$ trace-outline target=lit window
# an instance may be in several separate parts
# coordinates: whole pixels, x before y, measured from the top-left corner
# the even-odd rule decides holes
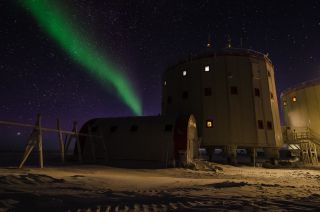
[[[294,97],[292,97],[292,101],[295,102],[297,101],[297,99],[294,95]]]
[[[210,70],[210,66],[205,66],[205,72],[209,72]]]
[[[183,76],[186,76],[187,75],[187,71],[185,69],[183,72]]]
[[[211,120],[207,120],[206,123],[206,127],[208,128],[212,128],[213,126],[213,121]]]
[[[167,83],[165,82],[167,81],[164,81],[164,85],[165,87]]]

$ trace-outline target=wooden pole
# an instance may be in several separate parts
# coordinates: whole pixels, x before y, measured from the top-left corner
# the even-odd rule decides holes
[[[82,162],[82,155],[81,146],[79,138],[79,135],[77,129],[77,123],[75,120],[74,125],[74,131],[76,140],[76,144],[78,153],[78,158],[79,162]]]
[[[19,168],[22,168],[27,159],[32,151],[34,147],[34,145],[31,145],[32,141],[32,140],[29,139],[28,142],[27,146],[26,146],[24,155],[22,160],[19,166]]]
[[[43,168],[43,148],[42,137],[41,122],[41,116],[39,113],[37,116],[37,122],[38,122],[37,124],[39,129],[38,130],[38,134],[37,138],[38,144],[39,158],[39,162],[40,168]]]
[[[63,164],[65,161],[65,148],[63,140],[62,132],[61,131],[60,121],[61,120],[57,119],[57,123],[58,137],[60,147],[61,155],[61,160]]]
[[[71,139],[72,135],[67,135],[65,136],[64,145],[65,149],[65,153],[68,153],[68,150],[70,141],[69,140]]]
[[[21,169],[28,158],[30,154],[36,145],[38,145],[39,157],[39,162],[40,168],[43,168],[43,156],[42,139],[41,120],[41,116],[42,115],[38,114],[34,129],[29,138],[26,146],[22,161],[21,162],[19,166]]]

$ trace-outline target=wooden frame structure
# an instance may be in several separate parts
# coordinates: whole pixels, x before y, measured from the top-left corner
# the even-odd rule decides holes
[[[37,114],[36,121],[34,125],[30,124],[25,124],[16,122],[4,121],[0,121],[0,125],[14,126],[21,127],[33,128],[33,130],[29,137],[27,141],[22,159],[19,165],[19,168],[22,168],[33,150],[36,146],[38,148],[39,156],[39,167],[42,168],[44,167],[43,148],[43,132],[56,132],[58,135],[58,139],[60,150],[62,163],[66,162],[65,161],[65,153],[68,152],[69,147],[73,139],[75,139],[79,162],[82,162],[81,147],[79,136],[94,137],[102,138],[100,136],[92,135],[89,130],[89,134],[79,133],[77,129],[77,122],[74,122],[72,131],[61,130],[60,120],[57,118],[57,129],[47,128],[42,127],[42,118],[40,114]],[[65,135],[65,141],[63,141],[63,135]]]

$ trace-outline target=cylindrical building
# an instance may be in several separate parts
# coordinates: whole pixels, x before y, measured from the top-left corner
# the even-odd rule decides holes
[[[318,163],[318,158],[320,150],[320,102],[320,81],[318,80],[306,82],[292,88],[286,90],[281,93],[281,98],[282,108],[284,115],[285,126],[283,129],[285,143],[286,142],[289,148],[294,154],[298,153],[302,161],[306,163]]]
[[[194,114],[198,122],[199,134],[201,138],[201,145],[210,149],[212,147],[224,147],[228,155],[234,156],[237,147],[245,148],[258,147],[263,148],[269,157],[278,157],[278,149],[282,144],[282,138],[273,65],[268,57],[261,53],[245,49],[233,49],[229,48],[188,59],[168,68],[163,75],[163,79],[162,114],[186,114],[190,113]]]
[[[198,150],[198,141],[196,120],[192,114],[187,116],[179,116],[179,118],[174,118],[177,116],[157,116],[135,117],[107,118],[99,118],[88,121],[82,128],[80,132],[100,136],[102,138],[88,137],[80,137],[80,141],[83,158],[87,161],[92,161],[102,160],[111,165],[130,166],[130,165],[137,166],[151,166],[166,167],[174,165],[185,164],[190,163],[197,156]]]
[[[284,117],[285,125],[288,126],[297,131],[304,130],[308,128],[320,134],[320,80],[305,82],[299,85],[292,88],[286,90],[281,93],[282,108],[284,113]]]

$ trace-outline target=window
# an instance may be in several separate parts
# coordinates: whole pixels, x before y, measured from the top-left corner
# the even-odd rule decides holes
[[[297,101],[297,99],[295,95],[293,98],[292,96],[292,101],[295,102]]]
[[[182,98],[185,99],[189,98],[188,97],[188,92],[186,91],[185,90],[182,94]]]
[[[210,66],[208,65],[206,66],[205,67],[205,72],[209,72],[210,70]]]
[[[111,126],[110,128],[110,132],[114,133],[112,132],[114,132],[119,128],[116,126]]]
[[[167,98],[167,103],[170,104],[172,103],[172,98],[173,97],[169,96]]]
[[[254,93],[255,91],[255,96],[258,97],[260,97],[260,89],[259,88],[255,88]]]
[[[211,96],[212,95],[212,91],[211,88],[205,88],[204,91],[204,95],[207,96]]]
[[[268,130],[272,130],[273,126],[272,128],[272,122],[271,121],[267,121],[267,128]]]
[[[230,93],[233,95],[237,95],[238,93],[238,88],[235,86],[231,86],[230,89]]]
[[[211,120],[207,120],[206,123],[206,127],[208,128],[212,128],[213,126],[213,121]]]
[[[183,76],[186,76],[187,75],[187,71],[185,69],[183,72]]]
[[[170,132],[172,131],[173,126],[170,124],[166,124],[165,127],[165,131]]]
[[[138,126],[136,125],[132,125],[130,129],[130,131],[134,132],[138,130]]]
[[[264,129],[263,122],[262,120],[258,120],[258,129]]]

